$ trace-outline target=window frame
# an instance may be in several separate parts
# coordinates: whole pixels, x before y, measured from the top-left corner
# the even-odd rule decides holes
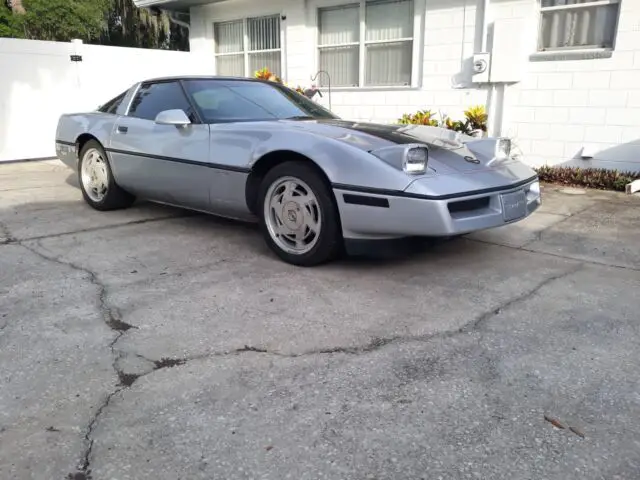
[[[119,109],[126,97],[130,90],[126,90],[120,94],[104,103],[98,107],[97,112],[104,114],[116,115]]]
[[[615,50],[615,46],[620,15],[621,0],[588,0],[588,3],[583,3],[545,7],[542,6],[542,0],[539,0],[538,27],[536,47],[536,54],[566,54],[574,52],[587,51],[601,51],[610,52]],[[613,26],[613,39],[611,47],[606,47],[595,45],[587,45],[544,48],[541,43],[543,32],[543,17],[546,12],[572,11],[608,5],[617,5],[616,20]]]
[[[187,92],[183,84],[183,79],[163,79],[161,80],[145,81],[138,84],[132,94],[129,102],[123,116],[141,121],[146,121],[155,122],[155,118],[153,119],[144,118],[133,115],[131,109],[136,99],[140,94],[142,89],[154,85],[173,83],[177,84],[181,91],[187,103],[191,108],[185,112],[193,124],[203,124],[203,122],[198,109],[194,104],[190,96]]]
[[[254,73],[249,71],[249,58],[250,54],[280,52],[280,60],[281,68],[280,77],[285,78],[286,67],[285,42],[282,19],[284,15],[281,13],[259,13],[261,14],[250,15],[240,18],[235,17],[231,18],[218,19],[211,24],[213,42],[214,64],[214,73],[219,76],[218,69],[218,57],[238,55],[243,55],[243,61],[244,77],[251,78]],[[269,18],[274,17],[278,19],[278,31],[280,42],[280,49],[253,50],[249,50],[248,20],[252,19]],[[243,36],[243,51],[220,53],[216,52],[217,47],[216,34],[216,25],[236,22],[242,22]]]
[[[370,90],[374,91],[383,90],[404,90],[420,88],[422,82],[421,73],[421,56],[423,49],[425,0],[410,0],[412,4],[412,37],[378,41],[374,40],[366,41],[366,3],[373,0],[316,0],[310,7],[314,9],[315,20],[314,24],[315,72],[320,69],[320,49],[329,47],[342,46],[342,44],[320,45],[320,9],[347,7],[356,4],[359,8],[359,41],[343,45],[358,45],[359,59],[358,86],[332,86],[332,90]],[[411,77],[408,85],[366,85],[366,45],[407,42],[412,41],[411,60]]]

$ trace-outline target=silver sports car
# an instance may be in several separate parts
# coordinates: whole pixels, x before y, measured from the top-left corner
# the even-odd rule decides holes
[[[84,200],[99,211],[130,207],[136,197],[241,220],[259,222],[268,246],[284,261],[297,265],[309,266],[332,260],[349,240],[389,239],[420,236],[454,236],[516,222],[528,216],[540,205],[540,187],[535,172],[512,155],[509,138],[474,138],[436,127],[412,125],[383,125],[342,120],[318,104],[281,84],[242,78],[202,77],[158,78],[140,82],[93,112],[61,115],[56,134],[56,150],[60,160],[77,171]]]

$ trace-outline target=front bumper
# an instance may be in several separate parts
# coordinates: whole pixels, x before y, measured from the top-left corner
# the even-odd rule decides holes
[[[497,227],[517,222],[531,215],[541,204],[539,183],[536,179],[514,187],[506,187],[488,192],[438,199],[421,198],[417,196],[355,192],[335,187],[334,192],[340,213],[344,237],[348,239],[379,239],[412,236],[443,237],[459,235]]]

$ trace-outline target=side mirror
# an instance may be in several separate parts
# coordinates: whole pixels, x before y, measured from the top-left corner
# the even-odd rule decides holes
[[[170,125],[182,127],[192,124],[190,120],[184,111],[180,109],[174,109],[172,110],[166,110],[161,112],[156,116],[155,123],[161,125]]]

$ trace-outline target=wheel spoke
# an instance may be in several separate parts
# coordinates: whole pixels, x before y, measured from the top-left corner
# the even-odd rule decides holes
[[[295,242],[297,248],[302,249],[306,246],[305,241],[305,236],[306,230],[303,225],[303,227],[296,231],[294,236]]]
[[[305,223],[308,227],[313,233],[318,234],[320,230],[320,219],[318,218],[316,219],[312,209],[309,207],[304,208],[304,217]]]
[[[104,164],[100,164],[98,168],[98,173],[96,177],[97,181],[100,186],[101,187],[106,190],[108,182],[107,179],[108,178],[106,170]]]
[[[287,181],[284,185],[285,189],[282,195],[281,200],[283,204],[293,199],[293,195],[295,191],[296,187],[295,183],[291,181]]]
[[[308,193],[303,195],[294,197],[296,202],[300,204],[301,206],[305,207],[309,207],[317,202],[314,196],[308,194]]]
[[[282,210],[283,206],[283,200],[282,196],[276,195],[271,200],[269,205],[272,210],[278,215],[278,218],[280,218],[280,214]]]
[[[282,200],[282,196],[275,196],[270,200],[269,208],[274,217],[278,226],[283,226],[283,220],[281,216],[283,207]]]
[[[285,225],[282,222],[277,216],[274,227],[274,230],[277,235],[291,235],[292,231]]]

